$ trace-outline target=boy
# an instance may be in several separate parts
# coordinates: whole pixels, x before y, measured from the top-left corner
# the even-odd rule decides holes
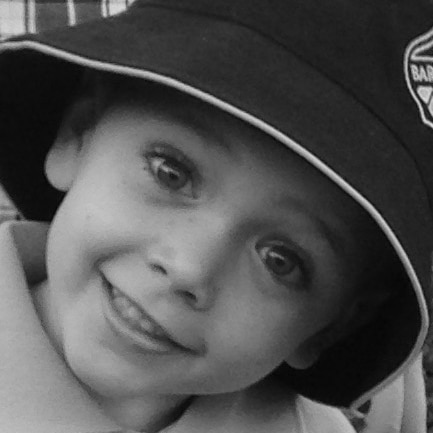
[[[430,287],[431,221],[428,168],[430,130],[425,110],[419,119],[414,103],[428,102],[429,87],[415,78],[422,76],[409,42],[429,28],[429,4],[345,4],[298,1],[248,2],[166,1],[137,1],[127,13],[114,18],[4,44],[1,60],[2,117],[1,176],[7,190],[27,218],[52,221],[49,226],[29,222],[4,228],[1,260],[6,264],[2,284],[3,341],[9,343],[2,377],[3,429],[53,431],[111,431],[121,427],[135,430],[183,432],[204,431],[343,431],[350,428],[336,411],[297,397],[296,393],[333,406],[357,407],[409,365],[420,350],[429,323],[424,292]],[[418,68],[404,89],[404,73],[384,75],[408,46],[406,74]],[[361,42],[357,39],[372,19],[377,21]],[[390,39],[395,43],[388,53],[376,53]],[[346,61],[335,64],[336,53]],[[55,195],[49,185],[65,196]]]

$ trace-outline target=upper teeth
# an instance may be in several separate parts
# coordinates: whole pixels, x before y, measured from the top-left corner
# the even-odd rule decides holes
[[[116,288],[112,288],[113,304],[116,310],[119,314],[131,327],[135,329],[144,331],[153,335],[166,338],[165,334],[160,330],[144,316],[143,312],[136,306],[125,296]]]

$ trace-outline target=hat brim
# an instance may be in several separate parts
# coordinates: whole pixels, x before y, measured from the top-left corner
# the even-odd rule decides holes
[[[372,324],[327,352],[312,368],[300,372],[283,365],[279,371],[298,392],[315,400],[338,406],[356,406],[369,398],[374,391],[392,381],[419,352],[428,328],[428,315],[422,287],[428,287],[429,264],[424,258],[429,256],[429,242],[425,239],[431,226],[428,204],[420,177],[413,161],[402,146],[379,120],[341,87],[276,42],[247,27],[202,14],[150,5],[146,7],[135,7],[118,16],[56,31],[16,39],[3,44],[0,57],[0,87],[3,91],[0,106],[0,176],[12,198],[26,217],[34,219],[50,219],[59,199],[43,179],[43,160],[57,129],[63,108],[77,83],[84,67],[146,79],[169,86],[203,100],[259,128],[304,158],[342,188],[370,214],[392,244],[404,267],[411,285]]]

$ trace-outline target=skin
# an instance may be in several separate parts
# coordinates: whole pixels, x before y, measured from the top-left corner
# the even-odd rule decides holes
[[[352,200],[303,160],[254,128],[197,102],[147,105],[120,101],[106,109],[93,127],[81,132],[67,121],[47,159],[46,172],[51,184],[67,193],[51,225],[47,247],[47,279],[36,290],[35,303],[49,336],[77,378],[118,424],[128,428],[157,430],[171,422],[190,396],[238,391],[262,379],[284,361],[299,369],[313,364],[331,341],[356,326],[357,283],[368,269],[371,222]],[[105,308],[108,281],[147,312],[181,346],[162,353],[134,343],[127,334],[114,330]]]

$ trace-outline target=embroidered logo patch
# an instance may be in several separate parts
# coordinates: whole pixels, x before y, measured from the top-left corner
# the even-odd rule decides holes
[[[423,122],[433,129],[433,28],[427,32],[414,39],[408,46],[405,53],[405,72],[406,82],[409,88],[411,94],[418,106]]]

